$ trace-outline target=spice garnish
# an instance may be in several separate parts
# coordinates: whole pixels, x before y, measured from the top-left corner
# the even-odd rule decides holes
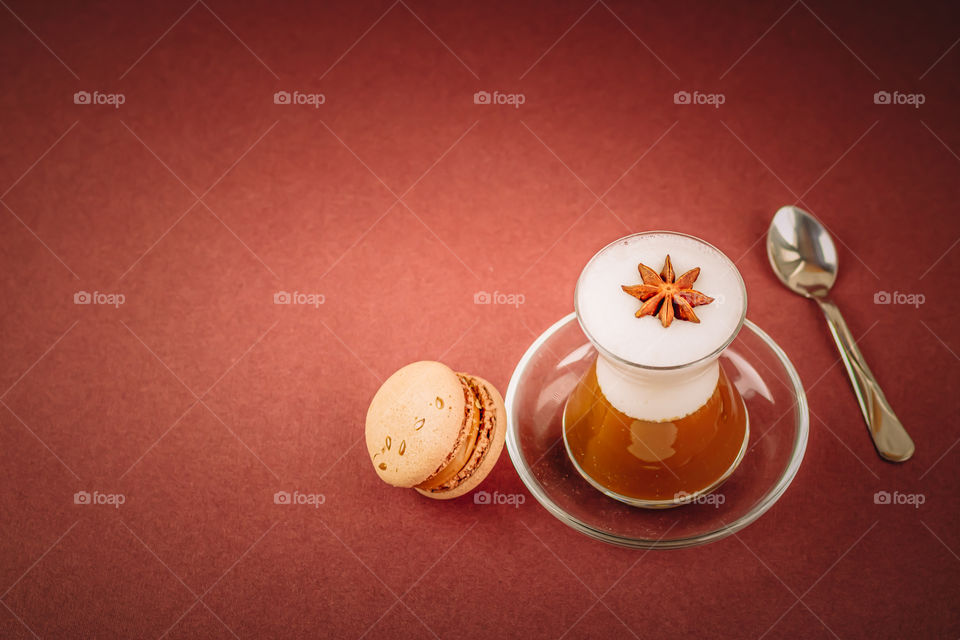
[[[651,268],[641,263],[637,265],[644,284],[628,286],[622,285],[623,291],[644,302],[635,315],[638,318],[649,315],[659,317],[663,327],[669,327],[674,318],[697,323],[701,322],[694,312],[693,307],[712,303],[714,299],[691,288],[699,275],[700,267],[689,270],[675,280],[675,273],[668,254],[662,270],[659,275]]]

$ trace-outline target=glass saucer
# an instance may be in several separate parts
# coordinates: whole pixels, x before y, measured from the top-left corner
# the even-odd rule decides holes
[[[632,507],[608,497],[589,484],[574,467],[567,454],[562,437],[562,416],[567,397],[598,355],[572,312],[545,331],[527,350],[513,374],[506,393],[507,429],[506,444],[511,459],[526,487],[548,511],[575,530],[605,542],[635,548],[683,548],[715,541],[743,529],[767,511],[784,493],[799,469],[808,440],[809,418],[805,394],[796,371],[781,348],[757,326],[747,319],[740,333],[720,357],[720,363],[741,394],[750,413],[750,444],[738,468],[717,490],[674,509],[651,510]]]

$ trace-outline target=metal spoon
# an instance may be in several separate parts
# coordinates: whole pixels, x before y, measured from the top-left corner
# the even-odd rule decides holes
[[[872,439],[880,456],[890,461],[901,462],[908,460],[914,453],[914,443],[891,408],[863,357],[839,310],[827,295],[836,278],[838,266],[837,252],[830,235],[818,220],[808,213],[794,206],[784,206],[776,212],[768,231],[766,247],[771,267],[783,284],[794,292],[816,301],[824,314],[845,366]]]

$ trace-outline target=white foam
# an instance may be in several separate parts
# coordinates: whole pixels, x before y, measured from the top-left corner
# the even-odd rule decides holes
[[[680,370],[656,371],[631,370],[624,365],[599,357],[596,368],[599,387],[606,398],[617,410],[635,419],[657,422],[675,420],[695,412],[707,402],[716,388],[719,377],[719,364],[715,359]]]
[[[595,256],[583,271],[578,282],[576,303],[579,319],[586,332],[606,351],[626,361],[645,366],[664,367],[683,365],[708,356],[725,343],[741,322],[745,304],[742,280],[733,263],[719,251],[691,237],[665,233],[629,237],[608,246]],[[692,288],[716,299],[712,303],[694,308],[700,324],[675,319],[669,327],[663,327],[658,318],[651,316],[636,319],[635,314],[642,302],[622,290],[620,285],[634,285],[642,282],[637,265],[643,263],[659,273],[669,253],[677,277],[696,266],[702,269]]]
[[[715,358],[708,358],[724,345],[739,326],[745,313],[745,297],[742,280],[733,263],[719,251],[693,238],[667,233],[656,233],[626,238],[608,246],[595,256],[583,271],[578,282],[576,305],[581,326],[603,350],[639,368],[600,356],[597,363],[598,382],[603,393],[615,408],[636,419],[655,421],[675,420],[694,412],[707,402],[717,385],[720,368]],[[642,282],[637,266],[641,262],[659,273],[668,253],[677,277],[696,266],[702,269],[693,288],[715,299],[713,303],[696,307],[695,311],[701,322],[696,323],[675,319],[669,327],[663,327],[658,318],[651,316],[636,319],[635,314],[642,303],[622,290],[620,285],[634,285]],[[641,367],[677,367],[681,369],[645,369]]]

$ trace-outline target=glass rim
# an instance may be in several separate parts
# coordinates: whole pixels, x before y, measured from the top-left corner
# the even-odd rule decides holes
[[[574,293],[574,313],[581,329],[592,345],[606,358],[615,362],[634,368],[651,371],[669,371],[683,369],[699,363],[707,362],[719,356],[733,341],[739,333],[746,321],[747,299],[746,287],[741,274],[732,260],[715,246],[700,238],[686,233],[666,230],[652,230],[630,234],[619,238],[607,244],[593,255],[583,268],[577,280]],[[742,303],[739,322],[725,341],[711,353],[691,361],[674,365],[660,366],[649,365],[635,362],[621,357],[610,351],[600,344],[588,330],[581,318],[579,306],[579,292],[584,274],[593,262],[609,248],[626,240],[637,238],[638,236],[659,235],[672,235],[688,238],[708,247],[714,251],[729,264],[730,268],[737,277],[742,299]]]

